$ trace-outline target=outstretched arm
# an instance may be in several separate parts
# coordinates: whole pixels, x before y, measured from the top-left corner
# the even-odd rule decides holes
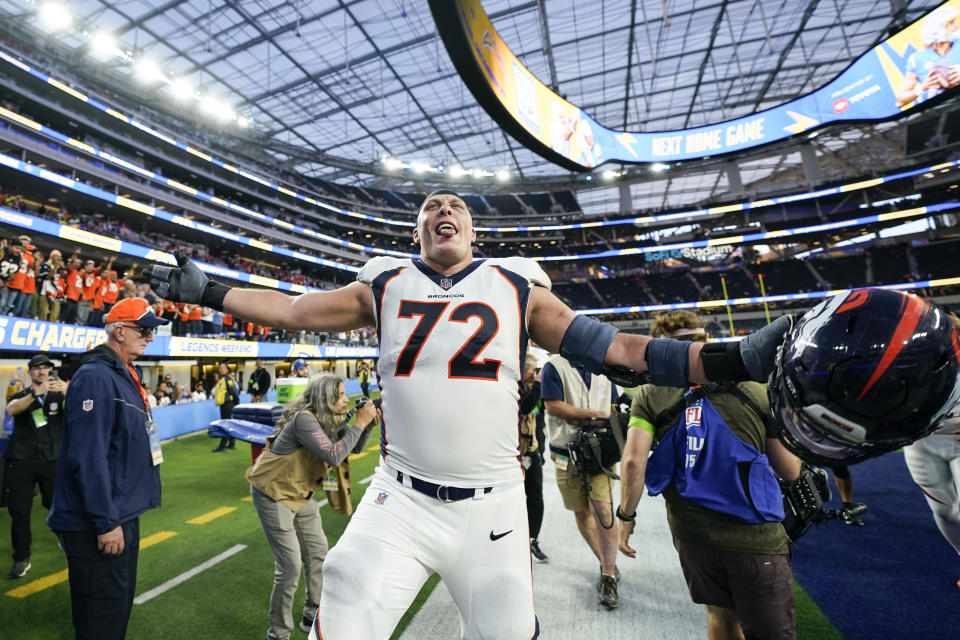
[[[606,375],[622,386],[635,386],[642,381],[632,381],[631,372],[650,372],[653,383],[662,386],[684,387],[691,383],[755,380],[765,383],[774,368],[777,350],[792,326],[792,316],[783,316],[737,343],[698,343],[620,333],[612,326],[575,313],[545,288],[534,287],[531,294],[528,328],[533,339],[545,348],[583,364],[592,372]],[[617,371],[615,367],[624,367],[631,371]]]
[[[276,291],[261,289],[230,289],[223,299],[223,310],[236,316],[261,325],[293,330],[336,331],[369,326],[374,322],[373,311],[373,297],[369,286],[358,281],[339,289],[321,292],[313,292],[292,296]]]
[[[552,353],[559,353],[566,334],[577,314],[552,293],[543,287],[534,287],[531,293],[531,307],[529,325],[531,336],[537,343]],[[652,338],[643,335],[620,333],[616,333],[602,358],[602,362],[607,365],[620,365],[639,372],[649,371],[646,349]],[[697,383],[707,382],[699,356],[702,344],[688,343],[690,347],[687,353],[688,380]]]
[[[177,266],[151,265],[142,270],[156,294],[165,299],[193,304],[199,304],[227,312],[260,325],[295,330],[335,331],[368,326],[374,322],[372,293],[368,284],[356,283],[331,291],[306,293],[298,296],[290,296],[278,291],[258,289],[237,289],[209,279],[183,252],[176,252]]]

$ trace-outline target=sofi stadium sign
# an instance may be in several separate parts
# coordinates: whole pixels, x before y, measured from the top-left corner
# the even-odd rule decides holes
[[[545,86],[518,59],[498,33],[478,0],[430,0],[431,9],[452,61],[477,100],[503,128],[529,148],[566,169],[583,171],[607,162],[633,163],[679,161],[730,153],[782,140],[832,123],[889,119],[949,92],[956,92],[958,86],[949,68],[960,63],[960,0],[950,0],[863,54],[827,85],[795,100],[746,117],[692,129],[652,132],[611,130]]]
[[[719,245],[719,246],[699,248],[690,248],[656,251],[644,254],[646,262],[655,262],[668,259],[681,260],[696,260],[702,262],[714,261],[728,257],[735,251],[735,247],[730,245]]]

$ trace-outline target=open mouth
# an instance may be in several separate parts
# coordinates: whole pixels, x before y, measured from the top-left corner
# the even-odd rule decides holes
[[[435,233],[440,236],[445,237],[451,237],[456,235],[457,231],[456,227],[452,224],[448,222],[445,222],[440,224],[435,227]]]

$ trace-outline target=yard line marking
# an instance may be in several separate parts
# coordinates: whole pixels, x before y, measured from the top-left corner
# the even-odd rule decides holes
[[[328,498],[318,502],[319,507],[321,507],[325,506],[329,503]]]
[[[368,455],[369,455],[370,451],[369,450],[365,450],[360,453],[356,454],[352,454],[349,456],[349,460],[356,460],[364,457]]]
[[[40,578],[21,586],[6,592],[6,595],[15,598],[24,598],[40,591],[64,582],[68,579],[68,570],[65,569],[53,574]]]
[[[141,539],[139,548],[142,550],[156,544],[171,538],[178,534],[178,532],[168,531],[160,531],[145,538]]]
[[[68,570],[64,569],[55,573],[39,578],[28,583],[6,592],[7,596],[18,598],[24,598],[61,583],[67,581],[68,577]],[[179,532],[167,531],[161,531],[144,538],[140,540],[140,551],[153,545],[174,537]]]
[[[189,524],[202,525],[210,522],[237,509],[235,506],[224,506],[186,521]]]
[[[360,484],[365,484],[370,483],[374,476],[374,474],[371,474],[371,475],[359,481]]]
[[[252,495],[248,495],[243,498],[241,498],[241,501],[252,502]]]
[[[138,596],[134,600],[134,604],[142,604],[181,584],[192,577],[232,556],[246,548],[246,545],[238,544],[189,570],[146,592]]]
[[[381,444],[377,443],[366,448],[365,451],[376,451],[380,449],[380,445]]]

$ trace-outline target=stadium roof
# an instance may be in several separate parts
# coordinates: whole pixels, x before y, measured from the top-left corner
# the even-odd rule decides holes
[[[458,76],[438,35],[426,1],[413,0],[62,0],[74,22],[50,37],[75,50],[77,66],[108,65],[118,74],[143,72],[133,61],[151,60],[165,77],[184,78],[197,90],[220,101],[218,111],[248,116],[266,151],[287,167],[305,174],[345,183],[390,184],[384,177],[356,171],[356,162],[376,166],[385,155],[436,165],[509,171],[516,183],[570,174],[516,143],[481,109]],[[747,115],[801,96],[825,84],[877,43],[939,4],[938,0],[627,0],[596,2],[569,0],[483,0],[482,4],[505,41],[536,76],[610,128],[649,131],[687,128]],[[663,197],[655,206],[675,206],[728,188],[722,171],[633,185],[634,197]],[[790,149],[741,163],[744,183],[754,182],[789,167],[800,167],[799,152]],[[38,8],[44,1],[0,0],[0,12],[8,33],[19,24],[39,29]],[[835,151],[884,129],[883,125],[830,131],[816,141],[822,151]],[[174,102],[165,88],[142,86],[137,95],[153,107],[203,120],[188,104]],[[92,35],[100,30],[111,33],[126,56],[99,62],[88,54]]]

